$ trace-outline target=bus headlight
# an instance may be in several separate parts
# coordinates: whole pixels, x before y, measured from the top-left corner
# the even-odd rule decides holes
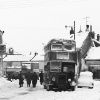
[[[72,86],[75,86],[76,85],[75,81],[72,81]]]
[[[68,79],[68,82],[71,82],[71,79]]]

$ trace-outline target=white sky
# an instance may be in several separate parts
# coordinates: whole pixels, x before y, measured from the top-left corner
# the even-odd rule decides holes
[[[68,31],[69,30],[65,29],[65,25],[73,25],[73,22],[75,19],[76,23],[76,31],[79,31],[80,23],[82,26],[86,24],[86,20],[84,19],[83,18],[87,16],[91,18],[88,19],[88,23],[93,25],[93,30],[98,33],[100,33],[100,22],[100,13],[99,15],[100,4],[99,0],[0,0],[0,29],[5,31],[4,36],[3,34],[4,43],[8,44],[7,45],[7,47],[13,47],[15,50],[16,51],[20,53],[29,53],[30,51],[34,53],[36,51],[40,53],[42,53],[43,47],[43,45],[47,43],[50,39],[55,38],[67,38]]]

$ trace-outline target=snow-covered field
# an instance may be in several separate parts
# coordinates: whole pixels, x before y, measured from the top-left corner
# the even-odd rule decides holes
[[[26,81],[24,84],[24,87],[20,88],[19,89],[18,80],[14,80],[13,82],[7,81],[6,79],[2,78],[0,78],[0,100],[100,100],[100,81],[94,81],[94,83],[95,85],[93,89],[83,88],[76,88],[76,91],[60,91],[62,92],[56,91],[58,92],[52,91],[47,91],[44,89],[43,88],[42,84],[41,86],[38,80],[37,86],[36,88],[28,87],[27,89],[26,85]]]

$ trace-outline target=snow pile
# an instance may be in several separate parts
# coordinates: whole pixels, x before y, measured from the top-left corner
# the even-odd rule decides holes
[[[6,55],[8,56],[4,58],[3,61],[29,61],[30,58],[28,56],[22,55],[18,54],[20,55]]]
[[[31,85],[31,87],[27,87],[26,81],[21,89],[20,87],[19,89],[18,80],[14,80],[13,82],[9,82],[12,84],[7,83],[9,84],[5,84],[2,88],[3,88],[2,90],[0,86],[0,100],[100,100],[100,81],[94,81],[94,87],[93,89],[83,88],[76,88],[76,91],[60,91],[62,92],[56,91],[58,92],[52,91],[45,91],[47,90],[42,88],[44,87],[41,85],[40,86],[39,80],[36,87],[37,88],[33,88]]]
[[[22,94],[20,95],[18,95],[14,94],[17,95],[13,97],[12,96],[10,100],[99,100],[100,96],[99,97],[100,92],[99,94],[100,90],[100,81],[95,81],[95,87],[93,89],[83,88],[76,88],[76,91],[60,91],[62,92],[56,91],[58,92],[52,91],[45,91],[47,90],[43,89],[43,86],[42,86],[38,83],[36,88],[30,88],[29,87],[30,91],[26,91],[28,88],[26,90],[22,91],[21,92],[21,88],[19,92],[17,91],[16,93]],[[23,93],[25,95],[22,95]]]
[[[0,78],[0,87],[6,84],[11,84],[11,82],[6,79],[7,78],[1,77]]]

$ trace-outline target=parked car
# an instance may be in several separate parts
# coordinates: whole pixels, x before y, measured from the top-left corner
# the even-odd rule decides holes
[[[87,87],[92,89],[94,86],[93,73],[88,71],[84,71],[86,72],[81,72],[79,77],[77,87],[79,88],[83,87]]]

